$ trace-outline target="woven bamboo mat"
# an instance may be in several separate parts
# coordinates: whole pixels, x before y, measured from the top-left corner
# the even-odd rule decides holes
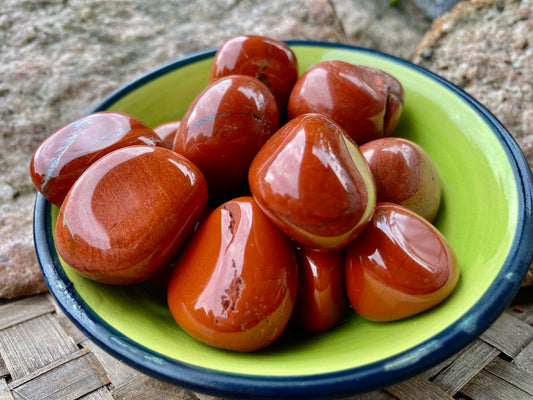
[[[37,399],[128,399],[137,400],[178,399],[205,400],[214,398],[172,386],[138,372],[112,357],[97,346],[72,324],[59,308],[50,294],[46,294],[10,301],[0,299],[0,400]],[[462,351],[449,359],[420,375],[382,390],[350,398],[354,400],[437,400],[441,399],[486,400],[533,400],[533,287],[524,287],[511,304],[489,329]]]

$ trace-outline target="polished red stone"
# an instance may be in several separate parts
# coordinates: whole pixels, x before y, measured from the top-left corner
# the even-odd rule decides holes
[[[276,102],[271,92],[264,84],[252,77],[243,75],[235,75],[222,78],[212,83],[196,97],[183,118],[175,140],[174,151],[183,155],[197,165],[203,173],[208,183],[210,197],[214,198],[229,193],[246,182],[249,165],[257,152],[279,127],[279,116]]]
[[[346,254],[345,249],[329,252],[320,251],[305,247],[297,247],[298,267],[298,287],[296,304],[293,313],[293,320],[295,325],[306,330],[317,332],[328,330],[336,326],[346,313],[349,304],[345,284],[345,272]]]
[[[155,133],[160,137],[163,146],[168,149],[173,150],[175,137],[181,123],[180,119],[175,121],[170,121],[159,125],[153,128]]]
[[[207,199],[207,185],[200,171],[190,161],[168,149],[152,146],[130,146],[116,150],[92,164],[76,182],[60,208],[55,231],[55,242],[60,256],[72,267],[88,278],[102,282],[114,284],[129,284],[146,280],[170,263],[203,214]]]
[[[131,145],[161,145],[161,140],[155,132],[138,119],[128,114],[108,111],[90,114],[64,126],[50,135],[41,143],[32,156],[30,163],[30,176],[36,188],[47,200],[57,205],[61,205],[70,188],[83,172],[95,161],[114,150]]]
[[[456,256],[453,250],[442,234],[425,219],[405,207],[391,203],[377,203],[372,219],[363,232],[348,247],[346,273],[346,280],[348,295],[352,306],[357,313],[367,319],[379,321],[389,321],[405,318],[419,313],[433,307],[445,299],[454,289],[458,280],[459,272]]]
[[[375,204],[375,186],[366,162],[355,144],[347,137],[342,129],[330,119],[318,114],[306,114],[292,120],[281,128],[263,147],[254,159],[249,172],[249,185],[255,199],[268,216],[288,235],[300,244],[315,248],[332,249],[341,248],[353,239],[364,227],[370,218]]]
[[[276,99],[280,113],[284,116],[290,94],[298,75],[298,64],[296,56],[289,46],[282,42],[266,37],[254,35],[241,35],[228,40],[219,48],[215,56],[209,78],[211,82],[225,76],[239,74],[252,76],[267,85],[274,95]]]
[[[368,163],[376,182],[378,202],[391,202],[403,205],[421,215],[429,221],[433,221],[439,209],[441,196],[441,190],[437,167],[427,153],[418,144],[403,138],[387,137],[368,142],[362,145],[360,149]]]
[[[356,65],[343,61],[336,60],[317,63],[305,71],[295,84],[290,96],[288,106],[288,115],[290,119],[305,113],[321,113],[330,117],[345,129],[348,135],[359,145],[371,140],[386,136],[390,136],[398,124],[402,112],[404,96],[403,88],[399,81],[389,74],[376,68],[360,65]]]
[[[267,346],[280,335],[289,321],[295,302],[297,286],[297,265],[294,247],[290,239],[277,229],[256,204],[252,197],[240,197],[223,204],[213,211],[201,224],[180,254],[168,287],[168,304],[172,314],[180,326],[192,336],[212,346],[238,351],[254,351]]]

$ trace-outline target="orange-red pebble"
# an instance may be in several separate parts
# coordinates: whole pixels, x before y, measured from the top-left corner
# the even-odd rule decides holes
[[[165,148],[150,146],[130,146],[113,152],[92,164],[76,182],[67,196],[60,209],[55,230],[55,242],[59,254],[69,265],[88,278],[101,282],[113,284],[132,284],[148,279],[172,261],[202,215],[207,201],[207,185],[199,169],[185,158]]]
[[[168,286],[168,303],[171,312],[179,325],[192,336],[209,345],[236,351],[247,352],[261,349],[273,342],[284,330],[290,318],[295,302],[297,286],[297,268],[295,252],[292,242],[267,218],[251,197],[240,197],[222,204],[203,221],[180,255]]]

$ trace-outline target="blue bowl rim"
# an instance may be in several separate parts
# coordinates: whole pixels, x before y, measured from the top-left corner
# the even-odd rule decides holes
[[[191,365],[165,356],[143,346],[124,336],[95,313],[74,290],[59,261],[52,238],[51,225],[51,204],[40,194],[36,195],[34,214],[34,236],[35,248],[44,278],[51,292],[66,315],[86,335],[113,356],[146,374],[170,383],[195,391],[214,395],[238,398],[311,398],[342,397],[375,390],[409,378],[430,368],[461,350],[492,324],[505,309],[519,289],[533,257],[533,247],[520,244],[533,242],[533,179],[529,165],[517,143],[497,118],[475,99],[449,81],[422,67],[400,58],[374,50],[350,45],[321,41],[289,40],[285,43],[294,46],[317,46],[350,50],[382,58],[408,67],[439,83],[459,97],[473,109],[491,128],[507,155],[515,177],[518,195],[518,221],[513,242],[504,264],[494,281],[478,302],[453,324],[435,336],[401,353],[368,365],[331,373],[297,376],[260,376],[225,372]],[[103,111],[123,96],[146,83],[182,66],[214,56],[216,48],[191,54],[166,64],[143,75],[113,92],[88,112]]]

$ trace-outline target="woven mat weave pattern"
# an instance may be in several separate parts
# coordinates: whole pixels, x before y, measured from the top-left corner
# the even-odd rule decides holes
[[[50,294],[46,294],[0,303],[0,400],[39,399],[129,399],[133,400],[160,399],[193,399],[205,400],[214,398],[167,384],[138,372],[112,357],[97,346],[72,324],[59,308]],[[405,381],[381,390],[349,398],[353,400],[437,400],[441,399],[486,400],[533,400],[533,290],[523,287],[507,310],[478,338],[457,354],[422,374]]]

